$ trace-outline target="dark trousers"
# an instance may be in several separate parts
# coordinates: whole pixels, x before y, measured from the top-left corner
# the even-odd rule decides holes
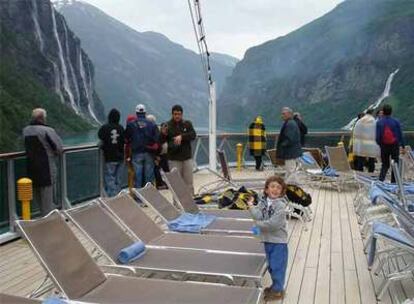
[[[162,154],[164,155],[160,155],[160,158],[159,163],[154,166],[154,172],[156,184],[157,187],[164,186],[166,185],[162,178],[160,171],[161,169],[165,172],[169,172],[168,160],[166,156],[167,155]]]
[[[288,248],[287,244],[283,243],[274,243],[264,242],[264,246],[268,265],[268,270],[272,279],[272,284],[271,289],[277,292],[280,292],[284,290],[285,279],[288,259]]]
[[[261,168],[262,160],[262,156],[254,156],[256,163],[256,170],[259,170]]]
[[[397,164],[399,160],[399,145],[397,144],[393,144],[391,145],[381,145],[381,159],[382,163],[380,175],[379,179],[380,181],[384,181],[390,166],[390,156]],[[391,183],[395,183],[395,178],[393,173],[392,172],[391,179]]]
[[[354,162],[355,170],[360,171],[364,171],[364,165],[367,165],[368,169],[369,174],[370,173],[374,172],[375,168],[375,158],[368,158],[359,156],[355,156],[354,158]]]

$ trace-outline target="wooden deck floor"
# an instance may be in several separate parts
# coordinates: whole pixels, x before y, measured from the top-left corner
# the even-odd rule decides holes
[[[339,304],[343,303],[352,304],[364,304],[377,303],[374,291],[374,286],[378,286],[380,278],[371,275],[367,268],[366,257],[363,252],[363,244],[352,202],[354,192],[348,191],[339,193],[328,189],[310,190],[313,198],[313,220],[307,224],[307,230],[303,229],[302,224],[296,220],[289,220],[289,261],[288,265],[286,297],[282,303],[311,303],[322,304],[326,303]],[[0,292],[25,296],[31,293],[44,278],[45,273],[24,240],[18,240],[0,247]],[[389,289],[380,303],[402,303],[405,299],[414,297],[414,281],[410,280],[405,282],[393,284]],[[195,186],[215,178],[210,174],[199,173],[195,175]],[[267,286],[270,280],[267,273],[263,285]],[[250,176],[257,174],[249,171]],[[86,246],[90,247],[88,243],[84,240]],[[248,173],[243,172],[243,178]]]

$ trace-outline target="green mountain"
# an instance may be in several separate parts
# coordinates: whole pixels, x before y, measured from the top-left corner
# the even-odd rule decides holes
[[[184,115],[193,121],[196,126],[207,126],[208,116],[204,115],[208,108],[208,94],[207,83],[203,73],[199,55],[170,40],[162,34],[154,32],[139,32],[118,21],[92,5],[79,1],[63,1],[59,9],[71,28],[81,40],[84,47],[94,63],[96,74],[96,82],[98,91],[104,102],[105,108],[117,107],[125,118],[128,113],[134,113],[135,106],[139,103],[145,104],[149,113],[155,114],[159,123],[170,118],[171,106],[178,103],[184,106]],[[226,78],[231,74],[236,59],[220,54],[212,54],[211,63],[218,91],[222,88]]]
[[[22,148],[21,130],[29,122],[32,109],[36,107],[44,107],[48,113],[48,124],[56,128],[61,135],[70,134],[87,130],[92,128],[103,118],[103,107],[94,89],[93,78],[93,67],[89,59],[81,48],[79,40],[67,27],[65,21],[61,15],[55,11],[49,0],[21,0],[17,1],[0,1],[0,131],[0,152],[8,152],[17,150]]]
[[[279,111],[282,106],[290,106],[296,111],[301,111],[309,127],[329,129],[342,127],[360,112],[379,98],[384,91],[387,80],[394,71],[399,70],[391,82],[390,96],[384,102],[391,103],[394,107],[396,116],[401,119],[406,128],[414,126],[414,37],[414,0],[347,0],[325,15],[287,35],[249,49],[242,60],[236,66],[231,77],[227,81],[218,103],[219,125],[224,128],[228,125],[246,126],[257,114],[263,115],[267,126],[275,127],[280,125]]]

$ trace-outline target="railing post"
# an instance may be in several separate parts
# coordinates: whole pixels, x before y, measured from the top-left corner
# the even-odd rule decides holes
[[[197,157],[199,152],[200,147],[202,138],[201,136],[198,136],[196,143],[196,148],[195,146],[194,152],[192,157],[193,161],[193,171],[196,171],[198,167],[197,161]]]
[[[68,198],[67,189],[67,168],[66,155],[66,151],[65,153],[64,151],[60,157],[61,166],[60,164],[61,172],[60,178],[61,194],[61,205],[62,209],[70,209],[71,205]]]
[[[16,205],[16,198],[15,193],[16,191],[15,180],[14,159],[8,159],[7,162],[7,172],[8,194],[8,204],[9,218],[9,222],[10,232],[16,232],[15,223],[16,218],[17,220]]]
[[[98,149],[98,162],[99,178],[99,182],[100,196],[102,197],[106,197],[107,195],[104,189],[104,176],[103,178],[104,172],[104,158],[103,151],[102,149]]]

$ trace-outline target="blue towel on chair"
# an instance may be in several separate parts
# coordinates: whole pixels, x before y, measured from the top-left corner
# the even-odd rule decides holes
[[[339,175],[337,174],[335,169],[328,167],[327,167],[323,170],[323,174],[326,176],[334,177],[338,177]]]
[[[145,245],[143,242],[139,241],[135,242],[131,245],[122,249],[119,253],[118,258],[119,262],[123,264],[127,264],[141,257],[145,251]]]
[[[375,185],[372,185],[369,191],[369,194],[368,194],[371,201],[373,205],[377,204],[377,199],[384,194],[383,190],[379,188]]]
[[[386,237],[395,241],[414,248],[414,243],[399,229],[388,225],[381,222],[374,222],[372,228],[373,233],[376,234],[382,235]],[[370,249],[368,253],[368,266],[372,266],[374,262],[376,250],[376,237],[374,236],[371,240]]]
[[[315,160],[313,159],[314,158],[306,154],[303,154],[301,157],[301,158],[304,162],[305,163],[310,165],[315,164]]]
[[[398,192],[398,186],[395,184],[387,183],[383,182],[379,182],[382,188],[394,194]],[[403,184],[404,190],[404,192],[407,194],[414,194],[414,184],[412,183],[405,183]]]
[[[202,229],[206,227],[212,223],[216,218],[216,216],[205,214],[200,212],[196,214],[184,213],[177,218],[169,222],[168,225],[169,229],[173,231],[183,232],[200,233]]]

